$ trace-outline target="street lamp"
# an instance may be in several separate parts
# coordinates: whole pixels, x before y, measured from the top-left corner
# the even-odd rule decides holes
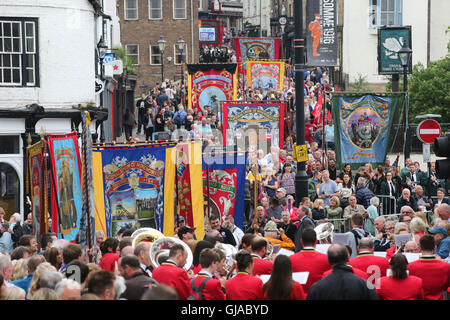
[[[407,44],[405,39],[402,48],[398,51],[398,55],[401,63],[403,67],[403,75],[404,79],[403,84],[403,89],[405,96],[404,108],[405,124],[406,135],[405,136],[405,148],[404,159],[406,164],[406,159],[410,157],[410,135],[408,125],[407,113],[408,109],[408,79],[407,75],[409,66],[411,62],[412,51]]]
[[[158,44],[161,56],[161,85],[164,81],[164,53],[166,42],[163,38],[162,34],[160,37],[160,41],[159,39]]]
[[[145,82],[144,80],[140,86],[142,93],[146,93],[148,86]]]
[[[295,35],[294,43],[295,55],[295,85],[296,103],[295,107],[296,117],[296,146],[305,145],[305,131],[304,94],[304,72],[305,68],[304,61],[304,50],[305,42],[303,32],[303,0],[296,0],[294,3]],[[295,177],[295,195],[296,193],[295,202],[297,208],[302,198],[308,196],[308,177],[306,171],[306,166],[305,162],[297,162],[297,171]]]
[[[100,79],[103,84],[103,80],[104,81],[103,77],[104,71],[103,73],[105,54],[106,56],[106,49],[108,49],[108,47],[105,43],[102,35],[97,45],[99,59],[100,61]],[[105,142],[104,133],[103,121],[101,121],[100,126],[100,142]],[[100,94],[100,108],[103,108],[103,95],[105,91],[101,93]]]
[[[180,35],[178,42],[177,40],[177,48],[180,53],[181,74],[181,85],[182,95],[184,95],[184,91],[183,93],[184,87],[184,73],[183,58],[183,54],[185,46],[185,42]],[[184,100],[182,97],[183,107],[184,105]]]

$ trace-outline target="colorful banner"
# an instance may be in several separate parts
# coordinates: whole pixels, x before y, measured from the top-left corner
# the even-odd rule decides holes
[[[92,142],[91,135],[89,131],[89,126],[91,122],[89,112],[83,110],[82,115],[82,124],[83,128],[82,133],[82,169],[83,185],[82,192],[83,190],[82,200],[82,215],[80,221],[79,244],[83,246],[91,249],[91,257],[96,263],[97,251],[95,229],[95,207],[93,186],[92,161]]]
[[[44,141],[40,141],[33,145],[28,147],[27,148],[27,169],[28,171],[27,192],[30,196],[32,205],[33,227],[33,233],[35,237],[39,241],[42,234],[47,232],[47,207],[48,203],[47,190],[46,159],[44,155],[46,152],[46,145]]]
[[[204,224],[204,210],[202,189],[194,186],[202,186],[202,147],[201,142],[191,142],[189,143],[179,143],[177,146],[177,158],[176,190],[178,202],[177,205],[179,215],[185,218],[186,225],[196,228],[195,233],[197,239],[203,239],[205,235]]]
[[[208,201],[211,213],[220,217],[222,222],[224,218],[229,215],[234,216],[235,225],[243,230],[244,226],[244,198],[246,159],[246,154],[229,153],[213,156],[206,156],[203,162],[203,193],[206,201]]]
[[[199,45],[202,46],[216,47],[214,46],[220,47],[222,46],[223,36],[223,30],[221,24],[219,20],[199,20]]]
[[[388,140],[391,127],[398,104],[398,95],[384,96],[367,95],[354,97],[348,96],[338,96],[334,95],[332,101],[333,118],[335,125],[335,139],[337,155],[337,159],[341,164],[350,163],[384,163],[388,144]]]
[[[81,164],[78,143],[77,132],[64,135],[49,135],[48,141],[49,147],[49,152],[51,160],[53,177],[56,197],[52,199],[53,203],[52,208],[57,208],[59,215],[59,236],[67,240],[71,241],[75,240],[76,235],[79,230],[82,206]]]
[[[257,103],[251,102],[247,103],[243,102],[228,102],[223,104],[223,116],[222,125],[224,145],[231,145],[235,144],[235,138],[243,137],[247,136],[246,130],[254,130],[256,125],[257,128],[266,130],[266,135],[271,137],[271,146],[278,146],[282,149],[284,145],[284,124],[285,102],[279,102]]]
[[[238,83],[237,78],[237,64],[233,63],[216,63],[207,64],[187,64],[188,74],[189,107],[200,111],[204,114],[207,106],[211,106],[214,113],[218,114],[218,107],[221,101],[232,100],[236,100],[237,96]]]
[[[174,220],[175,144],[157,144],[153,145],[101,147],[93,147],[93,159],[96,224],[96,230],[103,230],[108,237],[115,236],[118,230],[124,226],[131,226],[135,228],[148,227],[156,228],[167,236],[172,236],[174,232]]]
[[[263,60],[261,59],[270,60],[276,60],[280,59],[280,38],[242,38],[238,37],[233,39],[237,62],[238,62],[240,67],[239,72],[244,75],[247,70],[245,66],[248,60]]]
[[[308,0],[306,9],[307,11],[306,17],[307,21],[306,24],[307,60],[309,66],[337,66],[337,60],[338,43],[337,32],[337,0]]]
[[[280,58],[280,38],[233,38],[237,61],[239,63],[246,63],[248,59],[255,60],[259,60],[263,59],[270,60],[276,60]]]
[[[272,87],[272,90],[283,90],[284,84],[285,63],[281,61],[247,61],[247,87],[255,89],[263,89],[264,92],[268,92]]]

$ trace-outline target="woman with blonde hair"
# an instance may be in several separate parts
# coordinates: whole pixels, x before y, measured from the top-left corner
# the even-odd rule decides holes
[[[340,206],[340,202],[339,197],[335,196],[333,196],[330,200],[330,206],[325,207],[328,219],[341,219],[343,210]],[[341,227],[341,222],[337,221],[333,222],[335,232],[339,232]]]
[[[426,215],[424,212],[420,211],[416,212],[415,213],[415,217],[418,217],[422,219],[422,220],[425,224],[426,228],[428,228],[429,227]]]
[[[410,223],[410,228],[412,235],[413,233],[414,241],[417,243],[419,243],[420,237],[424,235],[426,231],[427,227],[427,226],[423,220],[419,217],[417,217],[417,216],[413,218]]]
[[[321,220],[326,218],[326,214],[325,210],[324,203],[323,199],[316,199],[313,204],[312,211],[312,216],[313,220]]]
[[[33,298],[33,294],[39,289],[40,289],[40,285],[39,283],[41,278],[44,273],[51,271],[57,272],[56,268],[49,263],[48,262],[44,262],[40,264],[39,265],[36,270],[31,281],[30,286],[27,297],[28,300],[31,300]]]
[[[12,260],[13,269],[11,279],[10,281],[13,281],[25,278],[28,276],[28,270],[27,266],[28,262],[28,258],[26,259]]]

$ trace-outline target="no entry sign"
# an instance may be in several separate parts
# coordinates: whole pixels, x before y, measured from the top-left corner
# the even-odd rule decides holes
[[[441,133],[441,128],[438,122],[434,120],[428,119],[430,120],[425,120],[420,123],[417,128],[417,135],[420,141],[424,143],[432,144],[436,138],[440,137]]]

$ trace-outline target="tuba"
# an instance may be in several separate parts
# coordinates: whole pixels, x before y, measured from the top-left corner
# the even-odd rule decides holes
[[[266,238],[267,243],[267,247],[266,254],[264,258],[264,260],[272,260],[273,256],[273,247],[272,243],[268,240]]]
[[[132,240],[132,246],[135,247],[141,242],[149,242],[151,246],[156,240],[157,240],[164,237],[164,234],[157,230],[152,228],[140,228],[133,232],[131,236]]]
[[[333,234],[334,226],[331,222],[326,222],[321,224],[320,223],[317,227],[313,228],[317,235],[317,240],[318,240],[320,244],[328,244],[332,243],[333,239]]]
[[[150,250],[150,259],[152,264],[155,268],[157,267],[168,259],[170,249],[173,245],[178,244],[182,245],[186,251],[188,255],[186,263],[183,267],[187,272],[191,268],[193,261],[193,255],[191,250],[187,244],[181,240],[177,238],[173,237],[163,237],[156,240],[153,244]]]
[[[217,243],[214,248],[217,248],[221,250],[225,253],[226,258],[225,259],[225,265],[224,267],[228,275],[229,273],[233,271],[234,267],[236,263],[235,256],[236,255],[238,251],[235,246],[229,244],[221,243]]]

